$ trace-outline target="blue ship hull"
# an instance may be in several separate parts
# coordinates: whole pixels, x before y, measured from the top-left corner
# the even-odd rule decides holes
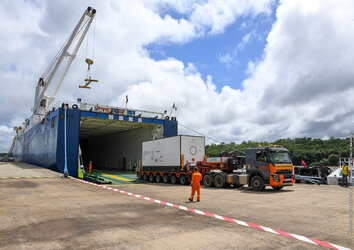
[[[64,128],[64,108],[58,108],[46,116],[45,120],[41,123],[37,124],[18,137],[13,148],[13,154],[14,160],[33,164],[63,173],[65,161]],[[135,123],[152,124],[157,124],[163,126],[163,137],[177,136],[177,121],[171,120],[164,120],[149,118],[140,118],[136,116],[124,115],[116,115],[86,111],[71,108],[67,110],[66,128],[67,150],[67,163],[68,171],[70,176],[77,177],[80,134],[80,121],[84,118],[93,118],[102,119],[108,121],[117,120]]]

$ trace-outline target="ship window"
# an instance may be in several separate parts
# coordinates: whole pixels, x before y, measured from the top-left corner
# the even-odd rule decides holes
[[[56,116],[54,116],[53,118],[52,116],[51,124],[51,128],[53,128],[55,126]]]

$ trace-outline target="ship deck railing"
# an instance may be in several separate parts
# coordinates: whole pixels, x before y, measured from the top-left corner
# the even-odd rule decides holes
[[[126,107],[119,107],[104,105],[88,103],[80,102],[73,102],[59,101],[53,105],[49,110],[51,110],[56,109],[62,107],[63,103],[67,104],[71,108],[76,106],[78,108],[83,111],[88,111],[92,112],[105,113],[119,115],[129,115],[138,117],[142,117],[160,119],[164,119],[167,115],[167,111],[162,112],[164,113],[151,111],[130,108]]]

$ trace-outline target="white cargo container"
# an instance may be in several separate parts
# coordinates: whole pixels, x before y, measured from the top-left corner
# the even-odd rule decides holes
[[[187,163],[192,162],[202,161],[204,159],[205,151],[205,137],[195,136],[179,135],[181,136],[177,136],[144,142],[142,144],[142,168],[146,171],[176,171],[178,172],[183,171],[183,168]]]

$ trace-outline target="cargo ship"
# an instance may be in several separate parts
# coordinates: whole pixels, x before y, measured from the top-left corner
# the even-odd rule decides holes
[[[112,168],[124,170],[128,169],[132,170],[140,165],[142,157],[141,152],[142,141],[174,136],[178,134],[178,124],[175,117],[167,117],[167,111],[157,112],[95,104],[83,103],[80,98],[74,103],[62,102],[52,106],[56,94],[63,80],[71,65],[96,13],[95,9],[88,7],[84,12],[78,23],[64,45],[39,79],[36,89],[32,116],[24,121],[21,126],[15,127],[16,132],[9,150],[9,154],[15,160],[37,165],[76,177],[78,173],[78,167],[82,165],[87,166],[91,160],[97,168]],[[86,84],[81,88],[90,88],[89,84],[96,81],[89,76],[86,80]],[[94,62],[90,59],[86,59],[89,68]]]
[[[37,165],[63,173],[65,164],[65,125],[66,127],[67,166],[69,175],[76,177],[79,164],[88,165],[91,160],[96,168],[111,168],[123,170],[133,170],[135,166],[140,167],[142,157],[141,152],[142,142],[154,139],[169,137],[177,135],[177,122],[174,117],[171,119],[163,113],[159,113],[121,108],[114,108],[106,106],[90,105],[81,103],[72,105],[66,109],[66,120],[64,116],[66,104],[63,103],[61,107],[56,108],[49,112],[43,120],[27,130],[17,128],[16,140],[13,146],[12,153],[14,160]],[[79,163],[81,155],[83,162]]]

